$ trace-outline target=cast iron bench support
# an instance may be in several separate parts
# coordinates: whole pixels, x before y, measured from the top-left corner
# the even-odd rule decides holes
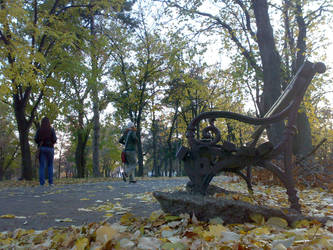
[[[299,212],[302,210],[298,199],[292,172],[293,168],[292,151],[292,142],[296,129],[296,122],[297,112],[307,89],[315,74],[325,72],[326,68],[323,63],[313,63],[306,61],[300,68],[292,80],[275,103],[263,118],[254,118],[231,112],[225,111],[214,111],[202,113],[192,120],[187,129],[186,136],[189,144],[189,148],[182,146],[177,153],[177,157],[184,161],[185,171],[190,180],[187,185],[188,190],[194,193],[199,193],[205,195],[209,184],[215,175],[221,172],[232,172],[237,174],[245,180],[249,191],[252,192],[251,177],[251,166],[258,166],[266,169],[270,171],[279,178],[286,188],[291,208]],[[252,137],[254,139],[240,148],[227,141],[221,142],[221,133],[214,123],[217,118],[224,118],[236,120],[245,123],[255,125],[259,125]],[[279,143],[275,145],[269,141],[257,146],[256,145],[264,129],[271,124],[286,119],[287,123],[284,130],[284,134]],[[200,122],[209,119],[209,125],[202,130],[202,139],[195,139],[195,131]],[[283,155],[283,169],[271,162],[271,161],[281,154]]]

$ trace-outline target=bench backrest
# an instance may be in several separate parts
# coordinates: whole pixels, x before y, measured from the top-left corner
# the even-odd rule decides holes
[[[314,77],[315,73],[319,72],[320,73],[326,70],[322,68],[326,66],[321,63],[314,64],[310,62],[305,61],[280,96],[267,112],[264,116],[264,118],[270,117],[275,114],[279,113],[289,105],[291,101],[301,102],[306,91],[311,82],[312,78]],[[257,139],[259,137],[266,127],[264,126],[259,126],[255,131],[251,138]]]

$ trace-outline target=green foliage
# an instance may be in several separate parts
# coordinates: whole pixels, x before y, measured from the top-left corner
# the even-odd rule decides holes
[[[18,152],[19,142],[17,137],[15,134],[15,125],[10,114],[8,105],[0,103],[0,180],[7,179],[11,178],[14,173],[16,172],[19,167],[19,150]]]

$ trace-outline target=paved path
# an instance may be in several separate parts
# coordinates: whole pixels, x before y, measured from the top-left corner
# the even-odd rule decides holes
[[[184,177],[184,178],[141,180],[134,184],[125,183],[121,181],[116,181],[92,183],[61,185],[52,188],[46,187],[23,187],[0,189],[0,216],[10,214],[15,215],[15,218],[0,218],[0,232],[5,231],[12,231],[19,228],[42,230],[52,227],[60,227],[72,225],[82,225],[86,223],[99,222],[106,219],[105,215],[110,216],[109,221],[116,221],[127,211],[132,213],[136,216],[149,216],[151,212],[160,209],[159,203],[152,198],[151,192],[156,191],[160,191],[169,189],[173,190],[177,187],[184,187],[189,179]],[[72,221],[61,221],[67,218]]]

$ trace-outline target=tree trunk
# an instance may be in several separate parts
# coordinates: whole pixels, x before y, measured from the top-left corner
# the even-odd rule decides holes
[[[137,149],[138,165],[139,167],[138,172],[138,176],[141,177],[142,177],[144,173],[143,164],[143,152],[142,148],[141,133],[141,129],[138,125],[137,136],[138,140]]]
[[[305,112],[298,112],[297,117],[297,133],[294,138],[294,154],[303,156],[310,152],[313,148],[311,134],[311,129],[310,124],[308,120],[308,118]]]
[[[97,91],[93,91],[93,96],[94,94],[93,101],[93,110],[94,114],[93,119],[94,124],[93,147],[93,175],[94,177],[98,177],[100,176],[99,165],[99,149],[100,129],[100,115],[99,110],[98,99]]]
[[[175,111],[173,117],[172,122],[169,133],[167,141],[168,147],[169,156],[168,154],[169,162],[169,167],[170,171],[169,173],[169,177],[172,177],[174,170],[173,165],[173,161],[174,157],[172,149],[172,142],[171,140],[175,130],[176,122],[178,115],[178,108],[179,104],[177,100],[175,107]]]
[[[2,181],[4,176],[5,171],[4,170],[4,158],[3,156],[0,160],[0,181]]]
[[[169,163],[169,177],[172,177],[174,169],[173,171],[173,164],[172,149],[172,144],[169,140],[168,145],[168,158],[167,156]]]
[[[30,147],[29,140],[29,132],[31,125],[31,121],[30,123],[26,121],[25,116],[25,106],[26,104],[23,99],[23,101],[19,100],[18,94],[13,96],[14,104],[14,110],[18,129],[21,153],[22,167],[22,173],[21,178],[27,180],[32,180],[33,175],[31,157]]]
[[[152,144],[153,148],[152,152],[153,156],[153,176],[157,177],[158,176],[159,176],[158,168],[157,155],[157,129],[158,127],[156,123],[155,114],[153,110],[152,130]]]
[[[270,21],[268,11],[268,7],[267,0],[252,0],[254,12],[256,20],[257,28],[257,36],[260,53],[263,69],[263,78],[264,82],[263,95],[264,112],[266,113],[275,101],[277,100],[281,93],[281,66],[280,57],[276,49],[273,34],[273,30]],[[284,126],[283,122],[279,122],[272,125],[270,129],[268,129],[268,136],[270,140],[275,144],[279,142],[283,132]]]
[[[84,178],[85,176],[85,147],[83,143],[84,139],[83,138],[83,133],[80,131],[78,131],[77,140],[77,144],[76,148],[75,159],[77,170],[77,177],[80,178]]]
[[[84,178],[85,176],[86,171],[85,167],[86,163],[86,156],[85,151],[90,131],[90,128],[84,128],[83,119],[83,115],[81,112],[79,115],[79,119],[78,123],[79,123],[76,133],[77,133],[77,143],[75,155],[75,159],[77,171],[77,177],[80,178]]]
[[[60,148],[59,156],[58,167],[58,179],[60,179],[61,175],[61,167],[62,153],[62,149],[64,145],[61,143]]]
[[[94,123],[93,130],[93,177],[100,177],[99,164],[99,150],[100,128],[100,114],[99,107],[98,86],[97,71],[98,69],[96,52],[94,40],[96,39],[95,20],[94,15],[91,15],[90,21],[91,21],[90,25],[91,33],[93,40],[91,44],[91,73],[90,84],[92,87],[93,114],[93,125]]]
[[[311,132],[311,128],[305,111],[301,112],[298,112],[297,121],[297,126],[298,132],[295,137],[295,141],[294,145],[296,149],[294,152],[295,154],[304,155],[308,153],[313,149]],[[306,49],[307,26],[304,19],[303,14],[302,6],[300,1],[296,1],[296,20],[298,25],[299,31],[297,41],[296,70],[295,68],[294,75],[304,62],[305,61]]]

